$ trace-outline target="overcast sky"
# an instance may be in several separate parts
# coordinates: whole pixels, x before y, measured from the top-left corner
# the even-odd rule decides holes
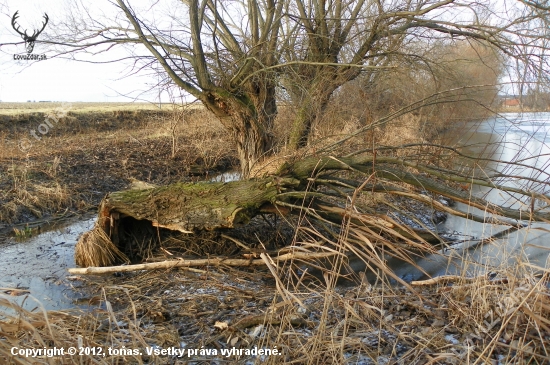
[[[127,94],[153,101],[159,100],[157,92],[151,92],[140,96],[140,91],[148,90],[155,80],[145,76],[127,76],[128,66],[122,63],[94,64],[54,58],[37,62],[22,60],[14,60],[14,54],[26,54],[25,45],[22,43],[17,45],[5,45],[0,48],[0,100],[6,102],[23,102],[28,100],[43,101],[87,101],[102,102],[131,101],[132,99],[121,95]],[[27,33],[32,34],[32,29],[41,27],[44,13],[48,14],[50,21],[44,32],[63,15],[64,7],[69,0],[42,1],[38,0],[0,0],[0,44],[22,42],[21,38],[11,26],[11,16],[19,10],[18,23],[22,29],[30,29]],[[108,11],[115,8],[105,0],[89,1],[97,10]],[[37,42],[32,54],[43,54],[46,46]],[[100,55],[93,60],[100,61],[107,58]],[[132,4],[143,2],[133,0]]]
[[[44,13],[48,14],[50,21],[43,33],[55,32],[55,23],[65,20],[68,4],[77,1],[81,1],[86,4],[84,8],[98,18],[114,16],[120,12],[109,0],[0,0],[0,44],[6,44],[0,48],[0,100],[6,102],[23,102],[28,100],[41,101],[60,101],[127,102],[136,99],[153,102],[158,101],[158,90],[149,91],[158,80],[143,74],[128,76],[128,63],[120,62],[104,64],[80,62],[68,59],[52,58],[37,62],[22,60],[14,60],[14,54],[26,54],[25,46],[20,36],[12,27],[11,18],[15,12],[19,11],[18,24],[29,33],[42,26]],[[159,24],[159,19],[165,19],[167,14],[173,15],[171,8],[182,4],[177,0],[158,1],[154,0],[131,0],[131,4],[141,16],[155,18],[155,23]],[[128,55],[121,49],[116,49],[105,54],[91,56],[93,61],[104,61]],[[37,42],[32,54],[43,54],[46,50],[46,45]],[[162,97],[163,102],[170,101],[165,92]],[[153,12],[149,6],[152,3],[156,4]],[[501,81],[506,82],[508,78],[504,76]]]

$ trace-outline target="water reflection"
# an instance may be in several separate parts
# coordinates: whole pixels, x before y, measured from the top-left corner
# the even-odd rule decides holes
[[[465,159],[457,163],[465,170],[472,169],[482,176],[512,175],[513,178],[498,178],[497,183],[506,186],[535,192],[546,195],[550,194],[550,113],[537,113],[515,114],[510,113],[478,123],[469,123],[469,128],[453,141],[460,146],[465,146],[463,152],[469,155],[478,156],[492,160],[485,164],[474,163]],[[479,241],[509,228],[507,226],[484,224],[450,216],[440,229],[467,237],[467,239],[444,251],[444,256],[433,255],[420,260],[418,264],[424,269],[424,273],[417,269],[394,260],[389,263],[401,277],[407,280],[416,280],[427,276],[461,273],[465,271],[472,275],[478,275],[506,263],[527,262],[540,267],[549,267],[550,239],[550,224],[525,222],[528,227],[489,243]],[[476,186],[471,190],[474,196],[482,197],[493,203],[524,211],[527,219],[532,206],[537,210],[547,210],[550,201],[544,198],[533,200],[516,193]],[[483,216],[489,216],[486,212],[458,203],[456,209]]]
[[[8,242],[0,247],[0,287],[3,293],[12,291],[9,289],[18,289],[29,294],[18,296],[9,295],[4,297],[28,310],[36,308],[43,308],[49,310],[57,310],[75,307],[74,301],[78,298],[78,294],[72,290],[72,285],[79,285],[75,282],[71,283],[67,278],[67,268],[75,267],[74,258],[74,248],[79,236],[93,227],[96,218],[89,218],[85,220],[75,222],[38,235],[23,242]]]

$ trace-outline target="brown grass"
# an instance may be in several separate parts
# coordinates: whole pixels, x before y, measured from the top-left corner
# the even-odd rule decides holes
[[[202,176],[230,168],[236,159],[231,140],[218,121],[202,109],[188,104],[184,108],[164,105],[161,111],[151,104],[137,105],[90,103],[78,103],[44,135],[37,141],[30,134],[30,130],[36,130],[56,104],[34,103],[9,104],[0,102],[0,220],[9,224],[32,221],[43,216],[78,211],[96,206],[106,193],[126,188],[132,179],[158,184],[197,179],[195,176]],[[32,147],[22,151],[18,146],[24,140],[32,142]]]
[[[121,349],[139,349],[143,355],[63,357],[43,360],[52,364],[107,364],[128,363],[183,364],[191,360],[198,362],[330,364],[475,364],[494,363],[517,364],[543,364],[550,360],[547,345],[550,338],[550,291],[547,284],[549,271],[543,268],[536,271],[524,262],[513,266],[481,267],[465,258],[463,280],[426,286],[412,286],[402,280],[386,265],[390,256],[413,263],[417,253],[435,251],[424,241],[405,237],[393,229],[400,224],[376,219],[368,214],[360,216],[362,224],[347,222],[340,226],[310,222],[306,213],[291,222],[295,238],[285,250],[301,252],[333,252],[339,254],[334,260],[278,262],[276,255],[265,259],[267,268],[238,270],[221,266],[147,272],[124,273],[117,277],[81,278],[95,293],[87,299],[95,310],[91,313],[68,311],[49,313],[24,311],[8,301],[0,302],[8,311],[0,312],[0,361],[9,364],[29,364],[36,360],[10,355],[11,347],[30,348],[84,346]],[[252,356],[195,355],[183,358],[166,355],[149,357],[144,352],[153,346],[182,349],[224,349],[277,348],[283,355],[260,358]],[[76,254],[80,265],[108,263],[110,253],[103,249],[110,241],[96,229],[81,238]],[[358,206],[376,203],[390,206],[396,203],[367,192],[360,197],[358,191],[349,198],[345,216],[353,216]],[[205,255],[202,243],[192,242],[186,249],[184,241],[162,242],[164,250],[151,259],[173,258],[176,244],[182,252]],[[266,229],[248,235],[245,245],[255,249],[248,255],[274,249],[266,243]],[[365,273],[350,267],[350,260],[357,258],[365,263]],[[49,173],[58,177],[60,165],[52,162]],[[210,244],[220,249],[220,241],[213,235]],[[349,280],[347,288],[338,284],[343,275]],[[479,277],[465,279],[472,271]],[[100,249],[94,243],[106,240]],[[495,274],[495,278],[485,275],[489,270]]]
[[[295,238],[288,249],[310,252],[328,251],[342,254],[333,261],[278,263],[275,256],[264,270],[231,269],[223,267],[131,273],[116,277],[81,278],[97,292],[88,301],[95,309],[91,312],[61,311],[26,311],[4,298],[0,298],[0,306],[9,309],[0,312],[0,361],[9,364],[111,364],[126,363],[185,364],[191,359],[171,356],[146,356],[145,349],[154,346],[165,348],[249,349],[255,346],[280,350],[283,355],[270,357],[205,355],[192,357],[195,362],[330,364],[486,364],[542,364],[550,362],[550,291],[548,287],[549,269],[532,267],[527,263],[476,268],[477,277],[443,284],[415,287],[404,282],[387,267],[386,261],[390,255],[411,261],[418,250],[431,251],[427,243],[402,237],[382,222],[373,220],[364,225],[346,223],[339,227],[309,224],[308,217],[304,215],[298,218]],[[133,112],[123,112],[104,119],[89,119],[102,127],[83,127],[59,150],[74,154],[79,144],[95,146],[85,151],[104,159],[97,166],[115,165],[112,170],[150,182],[166,183],[171,179],[137,175],[146,165],[137,164],[148,149],[163,146],[170,162],[213,165],[231,153],[226,148],[213,145],[230,145],[220,126],[195,112],[186,119],[183,128],[173,129],[164,124],[162,115],[156,119],[132,124]],[[55,183],[64,173],[63,157],[57,161],[49,155],[39,166],[23,164],[24,157],[16,151],[8,154],[15,167],[7,171],[16,196],[15,209],[43,208],[34,198],[42,190],[29,175],[40,170]],[[47,359],[26,358],[9,354],[13,346],[30,348],[83,346],[141,350],[144,355],[106,356],[86,355]],[[404,131],[397,134],[388,126],[351,142],[355,146],[371,146],[373,140],[391,144],[418,138],[418,119],[410,115],[399,120]],[[83,264],[109,259],[107,254],[87,245],[91,236],[82,236],[83,250],[76,253]],[[364,260],[367,274],[349,268],[348,255]],[[354,213],[354,205],[380,199],[373,195],[363,199],[350,197],[349,213]],[[67,139],[68,130],[45,141],[49,147]],[[122,149],[111,158],[96,146]],[[336,138],[333,132],[318,127],[317,133],[327,139]],[[343,129],[353,129],[362,123],[341,120]],[[353,281],[349,287],[339,286],[342,274]],[[257,237],[256,247],[265,248],[262,236]],[[173,130],[178,131],[175,157]],[[375,275],[375,282],[367,282],[366,274]],[[114,120],[130,125],[122,130]],[[467,260],[462,277],[471,270]],[[484,274],[489,270],[495,274],[494,278]],[[132,143],[133,150],[121,147]]]
[[[38,182],[30,176],[34,171],[31,164],[21,166],[13,164],[7,167],[7,174],[6,176],[11,183],[9,189],[0,192],[0,200],[8,201],[0,207],[0,221],[13,221],[15,217],[19,216],[24,208],[29,211],[34,215],[40,219],[44,213],[59,211],[64,208],[71,205],[72,199],[65,186],[60,185],[60,183],[54,179],[48,179]],[[55,172],[58,167],[57,161],[54,159],[48,169],[43,172],[51,176],[55,176]]]
[[[85,233],[81,236],[75,248],[75,263],[81,267],[100,266],[110,266],[122,262],[129,263],[130,261],[128,257],[116,247],[102,228],[97,223],[92,230]]]
[[[414,287],[392,284],[392,275],[375,252],[369,251],[364,229],[344,225],[336,240],[329,236],[320,245],[321,234],[305,224],[298,230],[304,232],[291,248],[302,251],[335,250],[344,253],[362,247],[364,251],[362,258],[379,274],[376,283],[369,283],[361,273],[353,286],[337,286],[340,268],[346,265],[346,261],[279,263],[274,259],[267,270],[252,271],[221,268],[188,269],[125,274],[120,278],[86,278],[87,287],[96,287],[97,294],[89,299],[94,307],[100,302],[102,308],[89,313],[71,311],[51,312],[23,310],[1,298],[0,304],[13,312],[3,312],[0,321],[0,359],[7,364],[30,364],[37,360],[10,355],[11,347],[28,348],[83,346],[140,349],[145,355],[107,356],[67,356],[42,362],[53,364],[101,364],[128,363],[183,364],[189,361],[240,363],[357,364],[401,363],[414,364],[544,364],[550,360],[547,345],[550,335],[550,291],[547,284],[550,271],[542,269],[542,277],[525,264],[492,268],[495,277],[484,276],[427,286]],[[148,357],[144,350],[152,346],[199,349],[217,349],[218,354],[177,358],[173,356]],[[222,357],[219,349],[247,349],[255,347],[281,350],[282,355],[262,358],[251,356]],[[328,266],[316,279],[304,274],[305,266]],[[362,242],[353,239],[363,236]]]
[[[134,321],[128,322],[118,321],[112,307],[108,302],[104,302],[106,310],[87,314],[77,311],[26,311],[5,298],[0,298],[0,307],[7,308],[10,312],[2,312],[0,351],[0,360],[4,364],[114,364],[124,359],[124,363],[143,363],[140,357],[129,354],[122,356],[109,356],[105,357],[81,353],[79,349],[75,355],[67,355],[69,347],[81,348],[86,346],[93,351],[101,344],[108,345],[103,349],[108,352],[108,347],[121,349],[133,347],[137,348],[141,347],[146,343],[140,332],[135,330],[139,325],[134,316]],[[14,346],[20,349],[51,349],[56,348],[65,350],[65,356],[54,355],[28,356],[12,355],[11,351]]]

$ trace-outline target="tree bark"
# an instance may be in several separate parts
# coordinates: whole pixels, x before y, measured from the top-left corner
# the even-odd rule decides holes
[[[308,145],[312,129],[317,121],[319,116],[323,115],[330,96],[323,102],[318,101],[311,97],[306,97],[300,101],[300,105],[297,110],[296,116],[294,119],[290,136],[288,146],[291,151],[295,151]]]
[[[323,67],[310,75],[297,75],[297,79],[291,82],[289,88],[292,92],[297,111],[289,138],[289,146],[290,150],[297,150],[306,146],[310,140],[311,132],[313,127],[320,117],[324,115],[327,106],[333,93],[339,85],[332,81],[337,72],[331,67]],[[296,80],[298,84],[292,85]]]
[[[540,221],[545,222],[550,221],[550,212],[517,209],[496,205],[453,188],[424,174],[406,171],[401,160],[389,157],[380,157],[375,165],[372,154],[348,157],[310,157],[283,165],[275,176],[254,180],[245,180],[226,183],[178,183],[167,186],[138,190],[130,190],[111,193],[101,203],[96,229],[101,230],[100,234],[84,234],[77,246],[77,251],[83,253],[76,261],[78,265],[89,266],[96,261],[104,264],[122,254],[106,255],[109,251],[124,250],[124,237],[128,237],[127,230],[142,227],[160,228],[187,233],[222,228],[233,228],[246,224],[255,216],[262,213],[288,214],[294,212],[308,215],[313,218],[338,224],[348,221],[357,227],[372,232],[376,237],[391,236],[400,241],[405,241],[410,248],[423,249],[427,243],[441,242],[437,234],[424,230],[412,229],[382,214],[367,213],[342,207],[349,205],[350,197],[367,191],[393,193],[417,200],[437,210],[479,221],[508,225],[520,229],[525,226],[520,220]],[[495,216],[479,217],[445,207],[430,196],[407,191],[395,186],[385,185],[389,181],[397,182],[445,196],[482,210]],[[345,170],[368,177],[367,181],[376,179],[376,185],[338,179],[325,174]],[[502,185],[501,190],[513,189],[515,193],[535,199],[533,193]],[[88,254],[87,250],[96,250],[98,245],[103,247],[97,255]],[[316,187],[324,186],[336,192],[331,194]],[[430,171],[428,167],[417,165],[419,171]],[[541,195],[536,198],[546,199],[550,197]],[[114,249],[105,249],[112,244]],[[433,173],[438,178],[438,170]],[[488,184],[480,180],[479,184]],[[510,218],[506,220],[496,216]],[[101,260],[93,258],[99,255]]]
[[[294,68],[295,78],[287,80],[288,88],[297,110],[289,140],[289,146],[292,151],[306,146],[310,142],[312,129],[319,119],[324,116],[332,96],[337,89],[347,82],[352,80],[360,75],[359,68],[343,68],[339,69],[331,65],[317,66],[308,65],[307,60],[304,64]],[[332,55],[325,58],[318,59],[314,58],[315,64],[324,62],[328,63],[332,62],[336,62],[336,56]],[[330,50],[319,50],[320,54],[326,54]]]
[[[119,213],[121,217],[129,216],[141,221],[145,220],[151,222],[153,226],[187,233],[191,233],[198,230],[209,230],[217,228],[231,228],[248,223],[250,219],[259,213],[262,206],[275,201],[278,191],[276,186],[270,178],[258,181],[240,181],[232,183],[178,183],[167,186],[142,190],[128,190],[111,193],[104,199],[100,213],[102,221],[111,222],[113,213]]]
[[[277,114],[277,110],[275,94],[275,88],[269,85],[259,84],[254,84],[249,87],[255,89],[249,93],[253,95],[253,106],[243,113],[238,113],[234,118],[232,131],[237,145],[237,150],[241,167],[241,173],[244,178],[248,177],[253,166],[260,160],[272,154],[274,141],[273,130],[274,120]]]
[[[240,164],[241,173],[244,178],[248,177],[251,169],[259,160],[271,154],[274,142],[273,133],[274,122],[277,112],[275,89],[270,80],[263,82],[251,82],[246,85],[245,92],[240,95],[222,92],[208,94],[201,100],[206,107],[216,115],[224,126],[231,134],[236,144],[236,149]]]

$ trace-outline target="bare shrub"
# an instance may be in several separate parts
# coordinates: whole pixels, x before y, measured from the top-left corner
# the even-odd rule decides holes
[[[231,136],[226,131],[224,127],[214,115],[204,108],[199,108],[188,117],[188,121],[185,125],[183,133],[190,149],[189,154],[195,158],[195,162],[203,165],[205,169],[209,170],[217,167],[222,160],[234,158],[236,156]]]
[[[420,57],[421,61],[415,64],[407,63],[405,68],[398,58],[393,61],[399,66],[389,71],[368,74],[342,86],[331,100],[324,115],[314,127],[314,135],[318,139],[352,130],[357,126],[366,126],[406,106],[433,95],[429,102],[419,105],[406,116],[395,119],[383,126],[378,126],[365,136],[365,144],[391,144],[396,141],[401,143],[430,139],[440,131],[461,122],[484,118],[490,115],[494,109],[496,96],[498,91],[497,82],[502,69],[500,55],[493,49],[483,45],[457,41],[449,43],[419,44],[413,48],[425,48],[426,59]]]

